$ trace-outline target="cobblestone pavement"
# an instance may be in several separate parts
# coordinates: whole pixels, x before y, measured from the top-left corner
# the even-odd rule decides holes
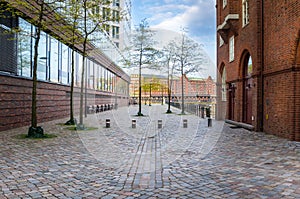
[[[18,135],[26,132],[28,128],[21,128],[8,131],[0,132],[0,198],[104,198],[108,199],[117,198],[213,198],[300,198],[300,143],[293,142],[262,133],[252,132],[215,121],[212,128],[207,128],[207,120],[199,118],[190,114],[180,115],[180,111],[174,108],[175,114],[165,114],[166,106],[156,105],[152,106],[143,106],[144,117],[135,117],[137,110],[136,106],[127,107],[88,116],[85,123],[90,126],[98,127],[97,130],[79,132],[67,130],[64,126],[58,124],[67,120],[59,120],[42,124],[47,133],[57,134],[56,138],[39,140],[27,139],[20,139]],[[110,119],[111,128],[104,127],[106,118]],[[184,118],[188,121],[187,128],[182,127]],[[136,119],[136,128],[132,128],[132,119]],[[162,128],[159,128],[158,120],[162,120]]]

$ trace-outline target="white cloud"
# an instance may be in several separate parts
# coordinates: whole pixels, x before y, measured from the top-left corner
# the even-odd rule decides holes
[[[212,61],[215,62],[216,56],[215,47],[216,49],[215,33],[216,35],[216,24],[215,20],[216,16],[215,11],[215,0],[170,0],[152,1],[151,3],[147,0],[145,1],[148,2],[144,4],[144,0],[142,0],[143,4],[143,9],[139,13],[143,12],[143,14],[147,16],[149,24],[153,28],[170,30],[174,31],[179,32],[184,28],[188,30],[190,37],[194,39],[199,43],[203,44],[203,48],[207,53]]]

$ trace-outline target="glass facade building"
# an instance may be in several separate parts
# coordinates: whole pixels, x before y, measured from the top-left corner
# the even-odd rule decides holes
[[[128,105],[129,97],[129,85],[130,77],[121,69],[123,56],[119,49],[106,33],[97,30],[89,39],[92,41],[88,43],[89,51],[85,57],[85,63],[83,61],[82,44],[77,44],[73,46],[67,41],[65,30],[61,30],[55,26],[55,22],[49,21],[41,33],[38,48],[37,67],[38,97],[37,107],[39,122],[42,122],[67,117],[70,110],[70,88],[72,75],[74,76],[74,97],[73,99],[75,115],[79,113],[79,101],[81,82],[84,81],[85,102],[86,106],[107,105],[105,104],[123,106]],[[32,81],[33,75],[34,49],[37,27],[31,21],[32,13],[23,10],[24,13],[16,15],[8,12],[2,12],[0,18],[0,91],[1,95],[0,120],[0,131],[26,125],[30,122]],[[72,55],[74,52],[74,73],[72,74]],[[82,79],[82,75],[83,65],[84,67],[84,79]],[[51,20],[51,17],[46,16]]]
[[[38,51],[38,59],[37,76],[38,80],[70,85],[71,81],[71,57],[72,49],[55,38],[42,31]],[[0,71],[19,76],[28,78],[32,78],[32,73],[34,37],[35,26],[31,24],[22,18],[18,18],[18,24],[19,32],[11,35],[4,35],[5,39],[1,34],[1,47],[14,46],[9,48],[3,49],[2,55],[2,59],[5,59],[6,54],[17,54],[9,59],[5,65],[0,66]],[[100,64],[88,58],[86,60],[86,67],[87,87],[93,89],[104,91],[114,92],[116,84],[116,74]],[[80,86],[81,79],[82,61],[82,56],[79,52],[75,52],[74,74],[75,80],[75,85]],[[109,53],[105,53],[111,56],[115,61],[119,61],[121,57],[117,50],[110,46],[106,50],[111,49]],[[14,27],[7,27],[3,23],[1,27],[3,33],[5,29],[10,29]],[[125,88],[117,91],[127,94],[128,89]],[[125,80],[119,80],[118,83],[120,83],[125,84]],[[102,42],[97,45],[103,47],[105,43]],[[110,42],[106,40],[107,44],[107,47]],[[7,67],[8,64],[11,67]],[[17,65],[14,64],[16,61]]]

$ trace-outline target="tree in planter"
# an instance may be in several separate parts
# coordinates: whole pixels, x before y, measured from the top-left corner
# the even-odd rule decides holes
[[[173,74],[176,62],[175,55],[175,41],[171,41],[163,48],[162,53],[162,65],[163,69],[161,70],[166,70],[168,77],[167,83],[168,83],[167,87],[168,95],[168,108],[166,112],[167,113],[172,113],[171,108],[171,94],[172,90]]]
[[[81,7],[80,0],[68,0],[70,1],[66,1],[66,5],[64,7],[64,13],[66,17],[66,19],[69,25],[69,26],[65,27],[68,28],[71,32],[70,42],[73,48],[72,47],[71,62],[71,75],[70,96],[70,119],[64,124],[67,125],[75,125],[76,121],[74,117],[74,107],[73,103],[74,89],[74,83],[75,55],[75,44],[78,44],[78,40],[80,42],[78,35],[78,21],[80,17],[80,11]]]
[[[139,103],[138,101],[139,109],[137,115],[138,116],[143,116],[142,111],[141,105],[142,105],[141,101],[142,97],[142,84],[141,80],[142,68],[145,67],[156,66],[156,60],[155,58],[159,55],[159,51],[156,50],[153,46],[157,43],[153,40],[152,35],[153,37],[153,32],[149,27],[147,22],[144,18],[140,23],[139,25],[132,36],[131,41],[131,46],[126,50],[129,51],[130,58],[127,62],[128,67],[138,67],[139,69]]]
[[[44,131],[42,127],[37,125],[37,85],[38,83],[37,78],[38,56],[38,52],[41,35],[42,30],[45,30],[49,24],[53,22],[45,16],[54,16],[55,18],[57,7],[56,3],[61,1],[52,0],[50,1],[41,0],[37,0],[30,2],[18,0],[14,0],[16,1],[11,1],[6,4],[8,11],[12,12],[14,16],[22,16],[27,15],[23,13],[30,13],[30,17],[27,17],[27,19],[30,23],[35,25],[35,28],[33,36],[34,40],[34,47],[32,71],[32,100],[31,121],[31,125],[28,131],[28,137],[44,137]]]
[[[202,70],[201,65],[204,61],[204,56],[201,49],[199,44],[192,40],[187,37],[185,32],[183,31],[180,39],[179,37],[177,42],[172,43],[172,48],[174,48],[174,57],[175,61],[179,64],[175,64],[175,70],[180,71],[181,77],[181,89],[182,93],[181,97],[182,99],[181,110],[182,108],[181,114],[185,114],[184,93],[184,82],[183,80],[184,76],[190,73],[195,72]]]

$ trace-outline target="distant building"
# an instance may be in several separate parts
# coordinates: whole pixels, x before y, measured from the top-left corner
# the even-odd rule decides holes
[[[186,103],[194,104],[211,105],[215,106],[216,100],[216,84],[210,76],[206,79],[202,78],[189,78],[184,74],[184,98]],[[144,103],[149,103],[150,93],[150,84],[151,86],[151,102],[158,103],[168,98],[168,80],[166,76],[156,75],[142,74],[141,78],[142,82],[142,99]],[[181,82],[181,78],[177,77],[173,77],[173,80],[170,82],[171,86],[171,101],[180,103],[180,100],[182,96]],[[129,88],[129,92],[131,99],[138,100],[139,86],[139,79],[138,74],[132,74]]]
[[[256,131],[261,131],[265,132],[293,140],[300,141],[300,25],[300,0],[294,0],[285,1],[263,0],[253,1],[247,0],[217,0],[217,46],[218,86],[218,96],[217,119],[227,119],[252,125]]]

